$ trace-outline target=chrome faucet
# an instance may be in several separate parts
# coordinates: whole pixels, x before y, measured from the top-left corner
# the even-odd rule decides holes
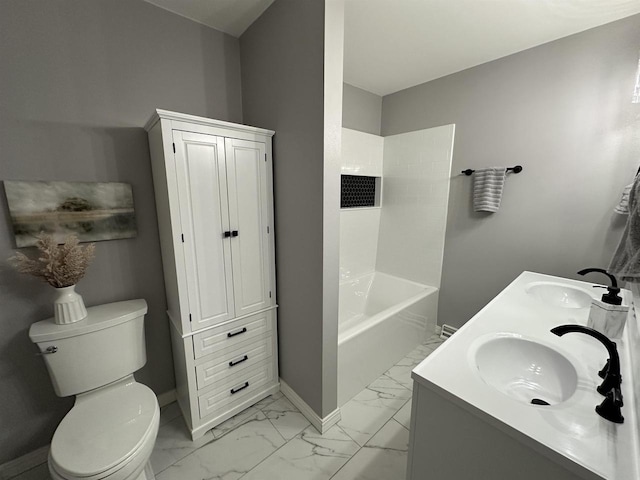
[[[597,391],[606,397],[602,404],[596,406],[596,412],[601,416],[606,419],[616,423],[623,423],[624,419],[620,410],[623,405],[623,397],[621,391],[621,386],[622,378],[620,372],[620,361],[616,344],[603,334],[591,328],[580,325],[573,325],[569,324],[552,328],[550,332],[558,336],[562,336],[568,333],[582,333],[593,337],[601,342],[607,350],[609,355],[609,359],[606,365],[598,374],[605,377],[601,385],[597,387]]]

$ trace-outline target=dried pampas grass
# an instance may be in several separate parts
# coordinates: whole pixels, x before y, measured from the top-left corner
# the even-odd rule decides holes
[[[79,245],[79,239],[74,235],[69,235],[65,240],[64,244],[58,245],[53,236],[48,234],[40,234],[36,244],[39,254],[37,258],[31,258],[21,252],[17,252],[8,260],[19,272],[33,275],[45,281],[54,287],[59,288],[75,285],[84,275],[94,256],[95,244],[91,243],[83,247]]]

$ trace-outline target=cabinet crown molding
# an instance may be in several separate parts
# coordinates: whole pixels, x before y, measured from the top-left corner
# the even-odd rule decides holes
[[[158,121],[162,119],[185,122],[214,127],[219,127],[234,131],[246,132],[263,135],[271,137],[276,133],[271,130],[240,124],[186,114],[160,109],[156,109],[144,128],[148,133]]]

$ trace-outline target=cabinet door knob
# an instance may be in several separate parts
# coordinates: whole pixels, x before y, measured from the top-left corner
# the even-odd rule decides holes
[[[233,237],[237,237],[239,234],[240,233],[236,230],[235,230],[231,232],[231,236]]]
[[[232,235],[231,231],[225,231],[224,234],[224,238],[232,237],[230,236]]]

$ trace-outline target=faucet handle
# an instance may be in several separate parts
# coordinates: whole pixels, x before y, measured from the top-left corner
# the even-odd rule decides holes
[[[603,381],[596,389],[601,395],[605,396],[613,389],[618,389],[619,391],[622,381],[622,376],[612,371],[608,370]]]
[[[620,389],[622,381],[622,375],[620,374],[619,367],[613,371],[611,368],[611,357],[610,357],[602,370],[597,374],[605,380],[597,387],[597,391],[602,395],[605,396],[613,389]],[[611,349],[617,356],[617,346],[615,342],[611,342]]]
[[[606,395],[606,396],[602,403],[595,408],[596,412],[602,417],[612,422],[620,424],[624,422],[624,418],[621,413],[621,408],[623,405],[623,397],[620,388],[612,388]]]
[[[610,362],[610,361],[611,360],[607,359],[606,363],[602,369],[598,372],[598,376],[603,379],[605,378],[609,370]]]
[[[621,407],[624,406],[623,400],[623,396],[620,388],[614,388],[610,393],[611,396],[615,406]]]

